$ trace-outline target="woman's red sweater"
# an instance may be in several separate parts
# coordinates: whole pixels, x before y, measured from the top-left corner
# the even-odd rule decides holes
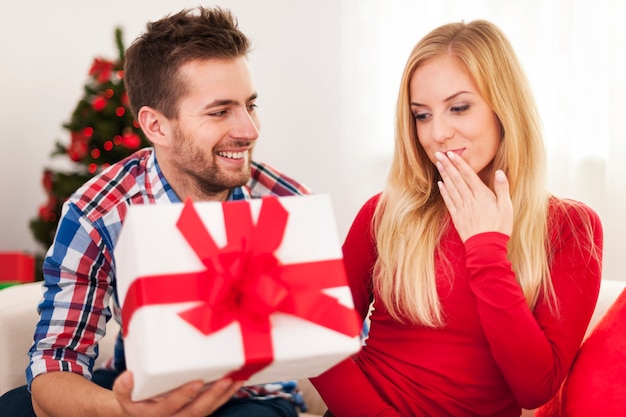
[[[533,311],[529,308],[507,257],[508,236],[495,232],[474,235],[463,244],[451,222],[440,243],[448,263],[435,258],[437,287],[446,322],[442,329],[399,322],[391,317],[372,289],[372,271],[377,255],[371,225],[378,194],[368,201],[359,212],[343,245],[345,265],[357,310],[364,319],[373,300],[369,335],[362,350],[356,355],[311,380],[335,417],[381,416],[504,416],[519,417],[522,408],[534,408],[546,402],[557,392],[577,352],[596,303],[601,278],[602,226],[597,214],[583,203],[552,199],[549,210],[551,247],[550,264],[551,278],[558,301],[558,315],[554,314],[546,300],[541,295]],[[592,240],[583,231],[588,227],[592,232]]]

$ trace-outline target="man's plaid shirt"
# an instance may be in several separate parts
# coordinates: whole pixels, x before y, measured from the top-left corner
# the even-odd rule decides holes
[[[44,295],[39,307],[40,317],[30,354],[31,361],[26,371],[28,384],[39,374],[55,371],[69,371],[90,378],[98,351],[98,342],[104,335],[107,321],[112,317],[119,323],[121,319],[119,303],[117,299],[114,250],[128,207],[135,204],[169,204],[182,202],[161,173],[153,148],[146,148],[111,166],[78,189],[65,203],[54,242],[47,253],[44,263]],[[252,162],[251,181],[245,186],[233,189],[227,199],[232,200],[259,198],[265,195],[289,196],[311,194],[307,187],[283,175],[267,165]],[[298,389],[290,381],[259,387],[246,387],[237,396],[273,397],[277,395],[291,398],[298,403]],[[114,357],[108,361],[107,367],[118,370],[125,369],[122,338],[118,335]],[[114,298],[111,311],[110,297]]]

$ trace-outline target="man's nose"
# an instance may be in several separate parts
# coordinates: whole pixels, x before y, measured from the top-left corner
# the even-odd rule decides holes
[[[232,136],[242,139],[251,141],[256,140],[259,136],[259,129],[258,122],[255,117],[250,114],[246,111],[241,111],[236,116],[234,125],[231,131]]]

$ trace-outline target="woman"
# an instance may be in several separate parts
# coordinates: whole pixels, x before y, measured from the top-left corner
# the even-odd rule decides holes
[[[508,40],[497,27],[486,21],[442,25],[420,40],[411,53],[403,73],[397,105],[395,152],[385,191],[369,200],[358,213],[344,244],[345,263],[357,309],[365,319],[372,303],[370,334],[361,352],[312,380],[328,406],[334,416],[519,416],[522,408],[535,408],[553,397],[567,373],[583,337],[595,305],[601,280],[602,228],[598,215],[582,203],[551,196],[545,186],[545,158],[538,114],[523,71]]]

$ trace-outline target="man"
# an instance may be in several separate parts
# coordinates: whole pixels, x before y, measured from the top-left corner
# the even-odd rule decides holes
[[[200,381],[193,381],[169,393],[147,401],[133,402],[130,398],[133,382],[132,374],[125,370],[122,339],[118,338],[115,354],[105,370],[92,370],[98,342],[105,330],[105,324],[111,313],[119,322],[120,312],[116,291],[114,249],[128,206],[134,204],[173,204],[190,198],[196,201],[218,201],[247,199],[269,194],[282,196],[308,194],[308,189],[265,165],[252,162],[251,157],[259,132],[255,93],[246,57],[250,44],[231,13],[222,9],[198,8],[197,12],[185,10],[147,25],[147,29],[127,50],[124,78],[131,109],[153,147],[141,150],[91,179],[66,202],[53,245],[48,251],[44,265],[45,291],[27,373],[28,385],[8,393],[0,402],[0,410],[11,410],[11,417],[134,416],[296,416],[294,401],[287,389],[270,390],[275,386],[287,388],[289,384],[271,384],[267,387],[242,387],[242,382],[223,379],[207,387]],[[107,309],[111,295],[114,299],[113,313]]]

